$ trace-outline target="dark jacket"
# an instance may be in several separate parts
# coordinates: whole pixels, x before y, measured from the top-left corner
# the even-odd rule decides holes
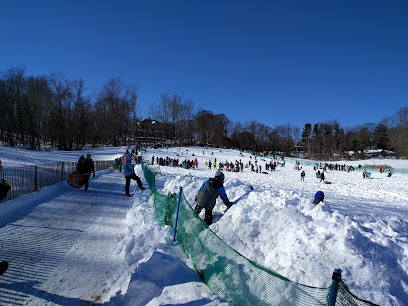
[[[203,183],[203,185],[201,186],[197,195],[197,205],[206,209],[211,210],[215,207],[217,197],[220,196],[226,206],[230,206],[231,204],[228,198],[222,183],[221,180],[216,177],[215,178],[211,178]]]
[[[84,158],[83,157],[79,159],[77,163],[76,169],[78,173],[82,174],[84,173],[83,168],[83,162]]]
[[[94,173],[94,163],[91,157],[89,160],[86,158],[82,161],[83,169],[83,173],[86,174]]]

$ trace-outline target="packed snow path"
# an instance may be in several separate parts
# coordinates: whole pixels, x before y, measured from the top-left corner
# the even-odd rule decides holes
[[[96,303],[142,305],[161,295],[165,286],[177,283],[192,283],[197,290],[197,299],[204,298],[204,304],[210,302],[211,295],[192,267],[188,267],[177,258],[183,258],[184,254],[168,240],[171,236],[166,228],[160,228],[155,223],[149,202],[150,190],[141,191],[133,181],[130,189],[136,189],[134,197],[125,197],[123,173],[105,170],[90,179],[90,186],[88,192],[70,187],[65,181],[38,192],[10,202],[14,207],[5,219],[0,217],[0,259],[9,261],[10,265],[9,269],[0,279],[0,305],[87,305]],[[160,238],[164,241],[162,247],[167,252],[157,252],[157,242]],[[19,212],[15,208],[19,206],[26,207]],[[129,282],[132,289],[127,294]],[[27,204],[31,211],[27,214]],[[160,234],[164,238],[153,237]],[[146,235],[152,235],[151,239]]]

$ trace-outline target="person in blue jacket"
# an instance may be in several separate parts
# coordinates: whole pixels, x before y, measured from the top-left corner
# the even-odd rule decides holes
[[[324,193],[321,191],[319,191],[315,194],[313,203],[315,204],[319,204],[319,203],[324,201]]]
[[[232,205],[228,198],[223,185],[224,181],[224,175],[221,171],[217,170],[214,177],[209,179],[203,183],[198,192],[196,199],[197,204],[194,210],[199,215],[203,208],[205,209],[205,216],[204,220],[207,225],[211,225],[213,218],[212,212],[215,206],[218,195],[223,201],[223,202],[228,208]]]
[[[130,183],[132,179],[136,181],[139,188],[143,190],[144,190],[141,180],[135,173],[134,168],[135,167],[132,161],[133,157],[127,149],[125,156],[124,171],[124,175],[126,180],[125,191],[127,197],[130,197],[130,193],[129,189],[130,187]]]

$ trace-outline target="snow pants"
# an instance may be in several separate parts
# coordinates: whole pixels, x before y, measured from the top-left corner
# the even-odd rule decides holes
[[[130,183],[132,179],[136,181],[139,188],[142,189],[143,189],[142,183],[140,178],[134,173],[132,175],[126,176],[125,177],[126,181],[125,190],[127,196],[130,197],[129,186],[130,188]]]
[[[83,180],[85,187],[85,191],[87,191],[89,186],[89,179],[91,174],[83,174]]]
[[[213,218],[212,211],[213,210],[208,209],[205,209],[205,216],[204,220],[209,227],[212,223]],[[202,212],[203,207],[196,205],[194,209],[197,214],[200,214],[201,210]]]

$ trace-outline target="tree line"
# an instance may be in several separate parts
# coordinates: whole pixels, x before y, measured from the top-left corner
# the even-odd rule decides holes
[[[131,144],[143,134],[140,128],[141,117],[138,103],[138,89],[136,85],[126,84],[118,78],[112,78],[100,87],[92,97],[85,96],[85,85],[82,79],[69,80],[63,74],[53,73],[48,76],[27,76],[25,67],[19,67],[5,71],[0,79],[0,142],[12,146],[22,146],[32,150],[48,147],[64,150],[76,150],[88,146],[118,146]],[[256,152],[267,152],[293,155],[301,152],[309,158],[345,158],[348,151],[355,151],[357,158],[362,158],[366,149],[379,149],[395,151],[398,156],[408,157],[408,107],[402,107],[391,117],[386,117],[379,123],[367,123],[347,129],[343,128],[335,121],[322,122],[314,124],[306,123],[302,129],[291,124],[287,124],[271,127],[255,121],[243,122],[231,122],[225,114],[215,114],[209,110],[200,109],[196,112],[194,102],[190,99],[184,99],[177,94],[162,93],[157,103],[152,104],[149,110],[150,116],[160,122],[160,131],[170,143],[193,145],[197,144],[229,147]]]

